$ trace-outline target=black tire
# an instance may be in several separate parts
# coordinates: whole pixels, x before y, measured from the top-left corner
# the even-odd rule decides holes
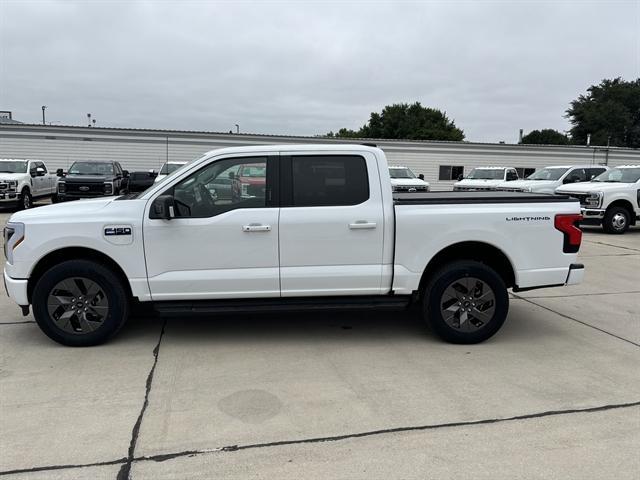
[[[53,340],[61,344],[69,346],[91,346],[103,343],[116,334],[122,327],[128,318],[130,307],[129,298],[122,282],[112,270],[101,264],[86,260],[69,260],[56,265],[43,274],[36,284],[32,296],[33,313],[37,323],[45,334]],[[56,293],[60,293],[59,285],[65,280],[72,282],[72,286],[78,286],[78,279],[86,280],[95,285],[101,295],[101,300],[106,301],[107,307],[100,307],[104,312],[100,323],[88,322],[85,315],[85,324],[91,324],[93,330],[84,332],[80,331],[71,332],[67,329],[73,329],[72,320],[56,322],[49,310],[50,295],[55,288]],[[76,316],[75,324],[81,329],[80,322]],[[91,307],[88,294],[86,307]]]
[[[618,206],[609,207],[605,213],[602,225],[604,232],[612,234],[623,234],[628,230],[630,223],[630,215],[626,208]]]
[[[25,210],[33,207],[33,200],[31,195],[28,189],[24,188],[21,193],[19,198],[18,205],[18,209],[21,210]]]
[[[507,287],[499,274],[487,265],[476,261],[455,261],[444,266],[432,275],[423,292],[423,313],[428,325],[439,337],[448,342],[459,344],[475,344],[486,340],[492,336],[501,328],[508,314],[509,302]],[[456,298],[450,296],[451,292],[455,292]],[[465,288],[467,282],[471,288]]]

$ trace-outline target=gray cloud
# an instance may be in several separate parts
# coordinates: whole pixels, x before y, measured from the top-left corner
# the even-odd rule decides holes
[[[562,116],[569,101],[603,78],[622,76],[628,79],[640,77],[640,2],[636,0],[597,2],[581,1],[496,2],[482,1],[430,2],[226,2],[184,1],[128,2],[0,1],[0,109],[10,109],[19,121],[40,122],[40,105],[48,105],[47,120],[82,125],[90,111],[102,126],[166,128],[228,131],[238,122],[243,132],[313,135],[344,127],[359,128],[371,113],[390,103],[416,101],[445,110],[471,141],[516,141],[518,128],[569,128]]]

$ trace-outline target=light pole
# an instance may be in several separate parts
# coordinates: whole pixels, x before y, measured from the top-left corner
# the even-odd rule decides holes
[[[237,135],[239,132],[239,124],[235,124],[236,130]]]
[[[42,108],[42,121],[43,125],[46,125],[45,118],[45,110],[47,107],[48,106],[44,105],[40,108]]]
[[[88,125],[88,127],[91,127],[91,113],[87,113]]]

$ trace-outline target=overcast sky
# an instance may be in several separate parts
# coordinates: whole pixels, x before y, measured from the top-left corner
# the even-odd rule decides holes
[[[96,1],[58,1],[0,0],[0,110],[11,110],[18,121],[41,123],[41,105],[47,105],[47,122],[83,126],[90,111],[100,126],[230,131],[237,122],[244,133],[315,135],[345,127],[358,129],[372,113],[391,103],[420,101],[424,105],[445,110],[471,141],[517,141],[518,129],[570,128],[563,116],[569,102],[601,79],[621,76],[628,80],[640,77],[640,0],[616,1],[503,1],[334,2]]]

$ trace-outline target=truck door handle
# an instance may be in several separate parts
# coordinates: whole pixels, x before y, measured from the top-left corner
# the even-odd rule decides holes
[[[254,223],[252,223],[248,225],[244,225],[242,228],[243,232],[266,232],[271,231],[271,226],[269,225],[265,225]]]
[[[377,225],[375,222],[368,222],[364,220],[359,220],[357,221],[349,224],[349,228],[352,229],[375,229]]]

